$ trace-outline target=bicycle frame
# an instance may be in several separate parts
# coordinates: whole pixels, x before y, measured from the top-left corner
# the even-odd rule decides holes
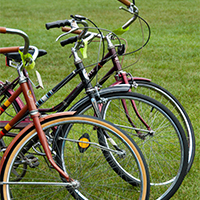
[[[16,86],[17,83],[19,83],[19,86],[4,103],[0,108],[0,115],[5,112],[8,107],[18,98],[21,93],[23,93],[25,100],[27,104],[23,106],[23,108],[7,123],[0,132],[0,142],[4,145],[2,138],[7,135],[8,136],[15,137],[16,135],[12,134],[8,135],[8,133],[15,125],[19,123],[22,118],[28,113],[33,121],[31,125],[35,127],[38,137],[46,155],[48,160],[53,167],[53,168],[57,170],[60,175],[67,180],[71,184],[75,184],[73,179],[72,179],[57,165],[53,159],[51,151],[45,134],[43,130],[40,121],[44,118],[41,118],[41,114],[38,110],[33,91],[32,87],[29,81],[29,77],[24,69],[24,65],[28,65],[32,62],[32,58],[29,56],[25,62],[23,60],[14,67],[18,70],[19,77],[12,82],[12,84],[7,85],[7,87],[3,92],[11,88],[11,85]],[[43,103],[51,96],[76,75],[79,74],[82,81],[81,85],[86,89],[86,91],[90,97],[96,116],[100,116],[100,112],[95,97],[95,89],[93,89],[89,78],[87,75],[86,71],[81,59],[79,58],[75,48],[72,48],[72,53],[74,57],[74,63],[77,69],[69,75],[59,84],[45,96],[41,99],[41,104]],[[25,45],[22,56],[28,54],[29,44],[29,40],[27,35],[21,31],[20,31],[20,35],[25,38]],[[0,27],[0,33],[5,33],[10,31],[12,33],[18,33],[19,31],[15,29],[10,30],[2,27]],[[14,143],[15,140],[13,140],[6,151],[7,154]],[[19,137],[24,134],[24,129],[23,129],[17,137]],[[72,115],[76,112],[69,112],[68,115]],[[110,136],[104,133],[106,137]],[[0,163],[0,168],[2,166]],[[38,53],[38,49],[36,52]]]
[[[129,79],[130,80],[136,79],[132,77],[128,79],[126,72],[124,75],[123,75],[121,66],[116,52],[115,47],[112,43],[109,34],[103,39],[107,39],[108,47],[108,53],[104,57],[91,71],[88,75],[88,79],[92,80],[105,63],[112,58],[113,66],[107,73],[100,81],[100,86],[115,72],[119,72],[119,78],[122,78],[123,83],[119,81],[116,75],[115,77],[117,82],[111,85],[112,86],[117,85],[121,83],[129,84]],[[86,89],[86,92],[92,98],[94,98],[94,93],[98,91],[89,91],[89,87],[93,88],[90,82],[91,81],[87,81],[88,87],[86,88],[84,87],[85,82],[79,83],[73,91],[60,103],[53,108],[43,109],[39,109],[39,113],[55,112],[53,111],[61,112],[65,110],[80,93],[84,88]],[[77,71],[73,71],[73,72],[46,94],[38,101],[36,103],[37,109],[52,96],[56,92],[60,89],[70,80],[77,74]],[[122,8],[132,14],[133,14],[133,17],[125,23],[122,27],[122,29],[125,29],[136,20],[139,12],[137,7],[133,4],[126,0],[118,0],[122,3],[127,6],[128,6],[128,10]],[[80,23],[85,26],[82,32],[76,29],[71,30],[67,33],[60,35],[57,40],[68,33],[75,32],[79,34],[79,39],[84,37],[86,35],[88,28],[87,22],[83,20],[86,18],[79,16],[75,16],[77,21],[72,23]],[[68,25],[72,22],[67,20],[61,21],[45,24],[47,29]],[[132,103],[134,109],[138,116],[149,131],[150,128],[140,116],[133,101]],[[101,117],[100,111],[101,107],[97,108],[97,105],[93,105],[97,116]],[[75,42],[74,41],[75,38],[71,38],[69,42],[63,41],[62,46],[66,45],[66,44]],[[124,102],[122,102],[125,110],[128,115],[128,110]],[[78,56],[73,60],[79,60],[82,64],[82,60]],[[26,118],[25,121],[22,121],[21,124],[23,123],[28,124],[28,118]],[[139,78],[139,80],[143,80],[150,81],[149,79]],[[19,123],[15,128],[22,127]],[[21,100],[19,100],[20,104],[18,104],[23,106]],[[79,69],[84,68],[83,64]],[[79,46],[80,44],[78,41],[77,45]],[[3,122],[2,125],[3,125],[7,122]],[[133,126],[130,118],[129,120]],[[83,78],[84,76],[83,72],[82,74]]]
[[[150,82],[151,80],[149,79],[137,77],[127,77],[127,73],[122,71],[121,72],[122,68],[120,63],[114,46],[107,49],[109,51],[99,63],[99,64],[94,67],[88,74],[89,80],[93,79],[100,69],[108,62],[108,58],[112,58],[113,67],[107,72],[99,82],[100,85],[103,85],[109,78],[114,72],[119,72],[119,76],[115,76],[116,82],[111,85],[110,87],[112,87],[121,84],[129,84],[130,79],[134,83],[135,80],[144,80]],[[65,78],[51,90],[44,95],[41,99],[36,102],[36,105],[40,113],[56,112],[54,111],[60,112],[64,111],[73,101],[81,92],[85,87],[85,84],[81,81],[64,100],[60,103],[52,108],[44,108],[40,109],[38,108],[42,105],[52,96],[66,84],[78,74],[78,70],[76,69]],[[31,122],[30,121],[27,117],[25,119],[15,126],[12,128],[18,129],[22,129]],[[133,107],[138,116],[145,125],[146,126],[149,131],[151,129],[150,128],[140,116],[137,110],[136,106],[133,101],[132,103]],[[11,83],[6,87],[8,88],[15,86],[14,84],[17,80],[18,78]],[[128,110],[125,102],[122,102],[122,103],[127,114],[128,117]],[[5,121],[1,123],[0,128],[2,128],[6,125],[7,121]],[[18,103],[23,107],[23,102],[19,99],[17,99]],[[15,134],[10,133],[6,136],[14,137],[17,135]],[[135,127],[131,119],[129,118],[129,122],[131,123],[133,127]],[[28,77],[27,73],[25,73],[27,77]],[[99,109],[101,109],[100,106]]]

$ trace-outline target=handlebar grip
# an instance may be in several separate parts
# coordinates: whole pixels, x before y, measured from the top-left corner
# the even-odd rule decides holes
[[[119,1],[125,5],[128,6],[132,5],[131,4],[131,2],[127,0],[117,0]]]
[[[0,33],[4,33],[5,35],[6,31],[6,28],[4,27],[0,27]]]
[[[9,53],[14,52],[18,52],[18,51],[20,47],[18,46],[19,47],[15,46],[17,47],[8,47],[0,48],[0,54]]]
[[[72,29],[69,27],[62,27],[62,31],[64,32],[68,32]],[[71,33],[78,34],[78,35],[83,31],[79,29],[79,30],[74,31]]]
[[[70,26],[72,24],[67,20],[58,20],[58,21],[47,23],[46,24],[46,29],[48,30],[52,28],[60,28],[62,26],[66,26],[66,25]]]
[[[68,44],[73,43],[77,41],[78,36],[73,36],[75,37],[71,37],[67,39],[60,42],[61,46],[64,46]]]

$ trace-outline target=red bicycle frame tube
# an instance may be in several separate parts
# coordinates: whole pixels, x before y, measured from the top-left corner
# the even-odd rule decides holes
[[[17,80],[19,79],[17,77],[13,82],[4,87],[4,90],[2,91],[2,95],[6,89],[7,90],[11,95],[15,92],[11,89],[8,89],[6,88],[8,87],[9,88],[9,86],[12,86],[13,86],[13,85],[16,81]],[[17,97],[15,100],[21,109],[22,108],[24,107],[24,103],[23,102],[20,98],[21,97]],[[1,84],[3,85],[4,84],[1,80],[0,83]]]

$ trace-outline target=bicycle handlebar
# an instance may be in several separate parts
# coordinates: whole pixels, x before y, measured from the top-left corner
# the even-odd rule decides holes
[[[72,30],[71,29],[70,27],[62,27],[62,31],[64,32],[68,32]],[[78,35],[83,31],[79,29],[74,31],[73,31],[70,33],[78,34]]]
[[[6,47],[0,48],[0,54],[2,54],[14,52],[18,52],[18,51],[20,47],[18,46],[14,47]]]
[[[117,0],[119,1],[125,5],[129,7],[131,4],[131,2],[127,0]]]
[[[68,39],[61,42],[61,45],[64,46],[68,44],[73,43],[80,39],[84,37],[88,30],[88,24],[85,20],[86,18],[82,16],[78,15],[74,15],[76,16],[70,16],[74,19],[68,20],[59,20],[54,22],[46,23],[46,27],[48,31],[51,28],[58,28],[66,25],[71,26],[72,29],[71,30],[73,33],[73,29],[74,31],[79,28],[77,24],[81,24],[85,27],[84,28],[83,30],[79,32],[79,36],[75,37],[72,37]],[[65,35],[69,34],[71,32],[67,32],[67,33],[61,34],[56,40],[56,41]]]
[[[69,20],[58,20],[58,21],[47,23],[46,24],[46,29],[48,30],[52,28],[59,28],[63,26],[67,26],[65,25],[70,26],[71,24]]]
[[[29,49],[32,50],[30,49],[34,50],[34,52],[32,56],[33,60],[35,61],[39,54],[39,52],[38,48],[34,46],[30,46]]]
[[[6,33],[6,28],[4,27],[0,27],[0,33]]]
[[[60,42],[61,46],[65,46],[65,45],[73,43],[77,41],[78,40],[78,36],[73,36],[75,37],[71,37],[67,39]]]
[[[62,46],[79,41],[85,37],[88,30],[88,25],[86,21],[84,21],[88,18],[78,15],[72,16],[72,15],[70,16],[74,19],[68,20],[59,20],[54,22],[46,23],[46,29],[48,30],[52,28],[58,28],[62,27],[62,31],[67,33],[65,33],[61,34],[56,40],[56,41],[60,39],[62,37],[66,35],[72,33],[80,35],[77,37],[71,37],[66,40],[62,41],[61,44]],[[132,3],[127,0],[117,0],[119,1],[125,5],[129,7],[129,9],[128,10],[123,8],[124,7],[120,7],[120,9],[123,9],[134,15],[134,16],[125,23],[122,27],[124,29],[125,29],[137,19],[138,13],[138,8]],[[83,30],[79,29],[79,28],[78,24],[82,24],[84,26]],[[90,35],[92,34],[94,37],[94,35],[95,34],[90,32],[89,36]],[[63,27],[66,26],[66,25],[71,27],[72,28]],[[98,34],[95,35],[98,36]]]
[[[24,46],[23,53],[25,56],[28,52],[29,48],[29,39],[28,35],[24,32],[20,30],[16,29],[1,27],[0,28],[0,33],[6,34],[7,33],[11,34],[15,34],[19,35],[23,37],[25,42]]]

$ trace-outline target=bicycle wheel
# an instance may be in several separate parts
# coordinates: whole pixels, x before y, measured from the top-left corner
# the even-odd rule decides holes
[[[94,117],[78,116],[68,117],[60,116],[55,119],[42,122],[42,127],[45,132],[52,151],[53,157],[57,163],[77,184],[73,187],[66,182],[49,164],[38,140],[37,134],[34,128],[27,130],[24,134],[20,134],[7,155],[1,170],[1,195],[2,199],[82,199],[148,199],[149,191],[149,181],[148,168],[143,157],[141,152],[135,143],[122,131],[106,121],[98,119]],[[133,177],[137,178],[138,182],[137,186],[132,186],[130,182],[124,181],[112,168],[107,161],[103,152],[112,152],[117,161],[126,171],[126,173],[131,172]],[[108,132],[111,137],[119,146],[120,151],[111,146],[100,145],[98,136],[103,134]],[[19,171],[20,174],[21,166],[26,162],[27,168],[25,176],[19,181],[14,181]],[[61,150],[59,143],[63,144]]]
[[[185,134],[179,122],[173,114],[163,105],[155,100],[140,94],[129,92],[125,93],[110,93],[101,95],[101,100],[99,100],[99,106],[100,106],[103,118],[114,123],[117,126],[125,130],[128,135],[130,135],[139,146],[143,153],[149,167],[151,187],[150,195],[151,199],[169,199],[177,190],[181,184],[185,176],[187,168],[188,152],[187,142]],[[91,105],[89,100],[81,101],[72,107],[79,113],[93,114],[92,113]],[[132,101],[134,101],[137,112],[133,108]],[[124,106],[122,100],[126,102]],[[145,122],[149,127],[145,126]],[[144,122],[143,124],[142,118]]]
[[[170,92],[158,85],[152,82],[143,81],[135,80],[138,85],[138,86],[135,90],[133,87],[132,91],[135,92],[151,97],[155,99],[167,107],[174,114],[181,124],[184,129],[187,138],[189,150],[188,165],[187,173],[190,170],[194,160],[195,152],[195,137],[193,127],[189,117],[187,113],[183,107],[180,103]]]

